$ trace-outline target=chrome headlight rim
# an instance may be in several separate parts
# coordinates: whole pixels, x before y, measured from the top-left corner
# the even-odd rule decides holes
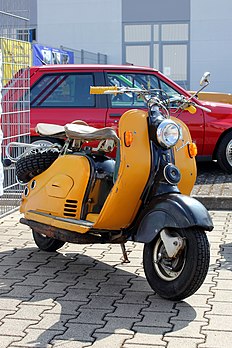
[[[180,126],[172,120],[170,119],[166,119],[162,121],[157,128],[157,140],[160,145],[165,148],[170,148],[176,145],[181,136]]]

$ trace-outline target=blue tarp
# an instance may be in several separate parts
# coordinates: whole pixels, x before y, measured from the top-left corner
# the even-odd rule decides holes
[[[59,49],[54,48],[37,44],[33,44],[33,65],[42,65],[42,61],[43,61],[47,64],[70,64],[74,63],[74,53],[70,51]]]

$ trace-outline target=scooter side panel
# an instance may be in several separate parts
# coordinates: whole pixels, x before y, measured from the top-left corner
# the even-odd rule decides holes
[[[28,194],[25,196],[25,190],[22,199],[22,203],[20,208],[20,212],[24,213],[30,210],[44,212],[55,216],[78,219],[80,219],[81,207],[90,175],[90,165],[88,160],[85,156],[67,155],[60,157],[45,171],[36,177],[28,183],[27,188]]]

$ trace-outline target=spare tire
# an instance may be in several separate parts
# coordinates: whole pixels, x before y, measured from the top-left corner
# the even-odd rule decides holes
[[[19,159],[16,163],[16,176],[19,182],[26,183],[32,179],[34,177],[39,174],[40,174],[48,168],[49,168],[52,163],[57,159],[59,155],[59,151],[51,150],[46,150],[42,152],[33,153],[29,154],[26,156]]]

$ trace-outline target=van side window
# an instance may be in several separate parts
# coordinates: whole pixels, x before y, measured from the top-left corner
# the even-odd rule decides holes
[[[164,81],[160,80],[160,88],[161,88],[163,92],[164,90],[164,94],[165,96],[165,93],[168,98],[175,97],[180,97],[181,95],[181,94],[171,87],[166,83]],[[172,102],[170,106],[173,107],[177,107],[178,105],[177,106],[176,102]]]
[[[128,87],[138,88],[153,89],[159,89],[159,82],[157,77],[153,75],[147,74],[143,74],[111,73],[107,74],[109,86]],[[111,99],[112,107],[119,108],[121,107],[126,108],[143,108],[146,106],[143,100],[133,93],[124,93],[117,95],[111,95]]]
[[[92,74],[69,74],[53,74],[43,75],[39,81],[32,87],[31,92],[30,101],[31,99],[31,107],[38,107],[36,108],[45,107],[51,107],[55,108],[64,107],[95,107],[95,96],[90,94],[90,86],[94,85],[94,79]]]
[[[149,74],[138,74],[108,73],[108,84],[112,86],[125,87],[141,88],[150,89],[157,89],[157,93],[161,99],[165,99],[181,95],[178,92],[165,82],[153,75]],[[111,95],[111,104],[112,108],[142,108],[146,107],[145,103],[135,94],[129,93],[125,93],[114,96],[116,95]],[[170,107],[177,107],[176,103],[172,103]]]

